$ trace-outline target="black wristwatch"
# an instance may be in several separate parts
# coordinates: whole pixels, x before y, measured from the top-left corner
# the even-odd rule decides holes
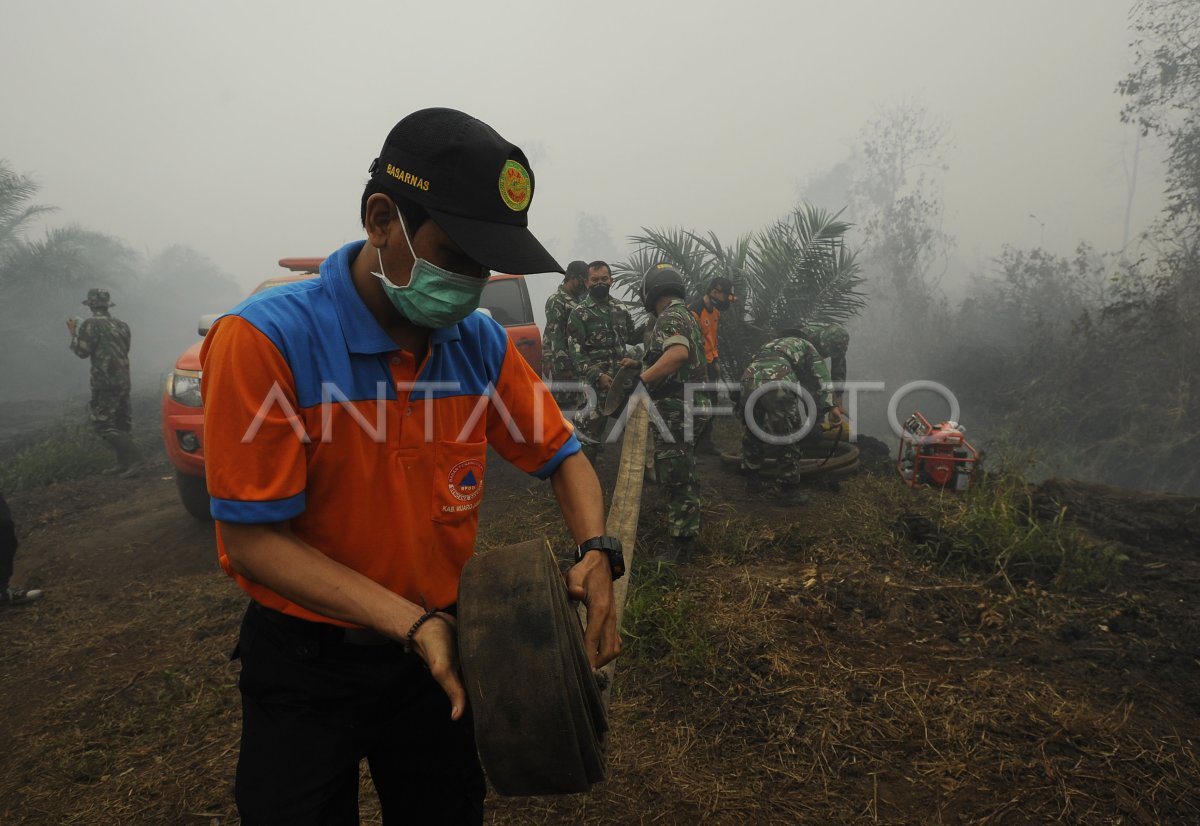
[[[608,536],[599,536],[587,540],[578,546],[576,550],[576,562],[581,561],[586,553],[593,550],[601,550],[608,556],[611,568],[613,582],[625,574],[626,569],[621,542],[616,537]]]

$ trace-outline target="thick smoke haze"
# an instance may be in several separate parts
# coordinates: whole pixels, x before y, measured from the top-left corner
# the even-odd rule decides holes
[[[360,235],[356,208],[368,165],[393,122],[416,108],[444,104],[475,114],[527,149],[538,180],[531,226],[561,260],[624,254],[626,237],[644,226],[685,226],[729,237],[758,228],[789,210],[810,184],[853,155],[858,136],[880,107],[914,100],[947,127],[946,171],[941,175],[945,231],[956,243],[944,287],[953,294],[957,275],[987,268],[1004,243],[1068,253],[1084,238],[1106,252],[1122,246],[1136,133],[1119,121],[1115,84],[1129,69],[1128,0],[1071,0],[985,4],[930,0],[904,2],[605,3],[517,2],[436,4],[276,2],[265,3],[35,2],[8,0],[0,10],[0,156],[42,185],[35,202],[59,207],[32,231],[68,224],[111,235],[151,255],[178,243],[197,250],[245,289],[278,271],[281,256],[321,255]],[[1134,232],[1152,221],[1162,206],[1160,149],[1144,140],[1130,212]],[[557,278],[532,278],[537,313]],[[220,308],[194,306],[186,317]]]

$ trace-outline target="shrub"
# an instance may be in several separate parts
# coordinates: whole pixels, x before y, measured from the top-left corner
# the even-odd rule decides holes
[[[112,465],[112,451],[94,434],[87,422],[64,418],[43,432],[43,437],[0,461],[0,489],[7,493],[30,489],[94,473]]]
[[[1032,517],[1032,503],[1025,483],[1017,477],[1007,475],[989,478],[962,496],[932,492],[932,517],[905,514],[897,524],[916,552],[941,566],[992,574],[1014,591],[1028,580],[1067,591],[1100,590],[1115,580],[1127,558],[1113,547],[1092,542],[1081,531],[1065,522],[1065,509],[1047,522]]]

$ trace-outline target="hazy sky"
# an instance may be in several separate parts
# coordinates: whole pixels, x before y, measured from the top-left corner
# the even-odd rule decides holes
[[[1115,85],[1129,67],[1128,0],[890,0],[693,2],[526,0],[503,2],[138,2],[110,0],[0,0],[0,157],[42,182],[39,202],[61,207],[45,224],[78,223],[150,252],[180,242],[202,251],[247,287],[274,272],[281,256],[321,255],[360,235],[356,209],[366,171],[392,124],[413,109],[440,104],[473,113],[528,151],[538,181],[530,225],[561,261],[569,258],[580,211],[602,214],[618,242],[644,225],[693,227],[729,236],[758,227],[791,208],[804,181],[844,159],[877,106],[914,98],[947,123],[952,144],[945,181],[946,223],[964,266],[980,266],[1007,242],[1068,252],[1083,238],[1108,251],[1120,247],[1135,132],[1119,122]],[[1161,204],[1160,150],[1148,142],[1142,152],[1134,229],[1151,221]],[[544,277],[536,292],[545,295],[554,279]]]

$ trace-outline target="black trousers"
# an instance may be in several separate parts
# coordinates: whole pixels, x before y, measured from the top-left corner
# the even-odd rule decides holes
[[[400,644],[356,645],[344,641],[341,629],[327,624],[311,623],[268,610],[252,602],[244,618],[236,655],[243,661],[239,683],[243,707],[243,731],[234,792],[243,825],[336,826],[358,824],[359,764],[365,757],[382,806],[384,823],[482,824],[485,784],[476,753],[471,719],[450,720],[450,703],[417,654],[405,654]]]
[[[14,523],[8,507],[2,495],[0,495],[0,590],[8,587],[13,570],[15,554],[18,544]]]

